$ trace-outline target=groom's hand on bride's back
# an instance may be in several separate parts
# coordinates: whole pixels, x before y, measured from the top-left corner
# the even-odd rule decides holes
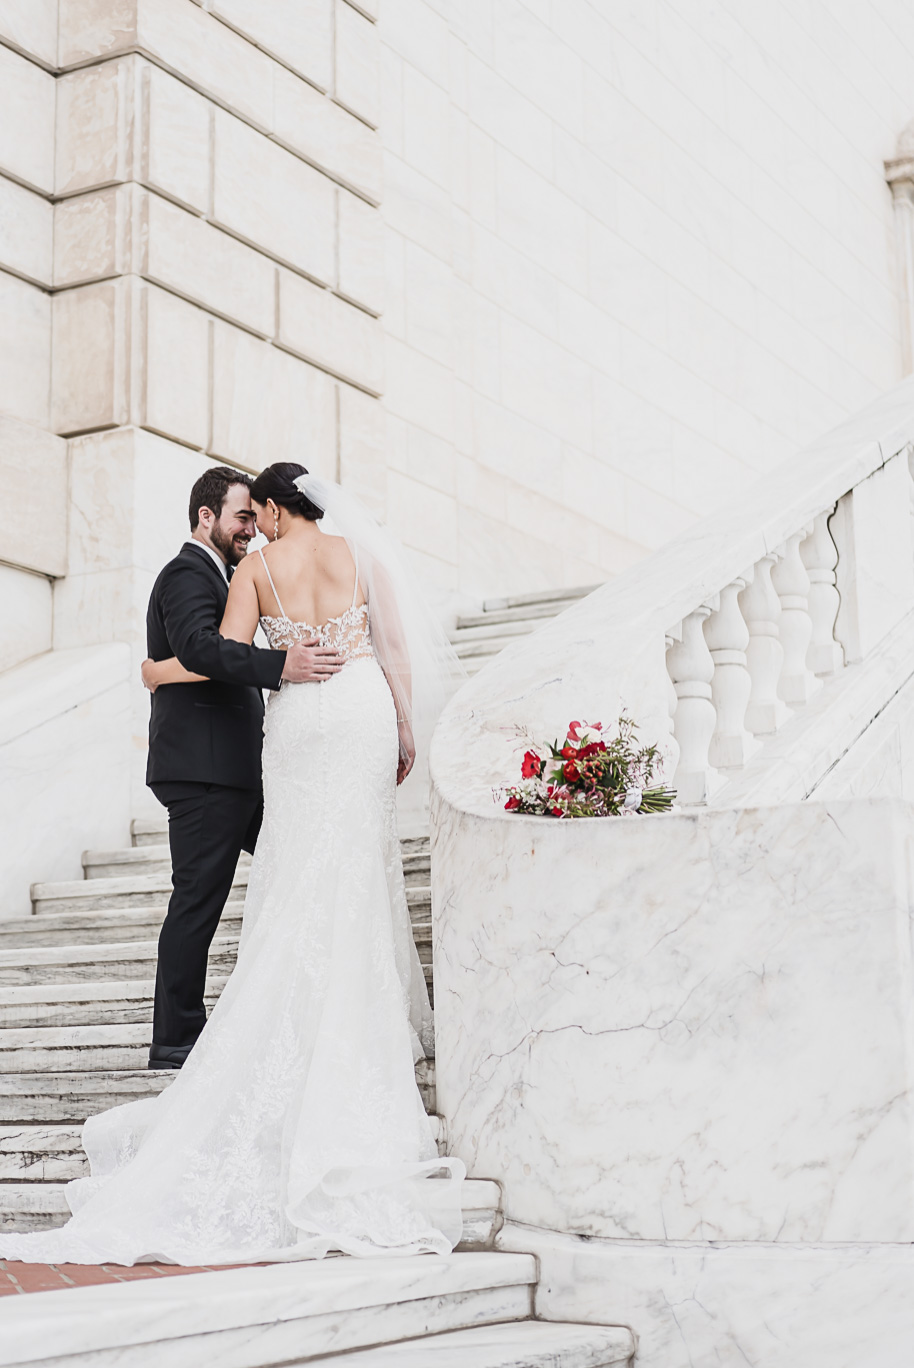
[[[338,673],[343,666],[343,658],[335,649],[321,646],[315,643],[297,643],[287,651],[285,666],[282,673],[282,681],[292,683],[314,682],[325,680]]]

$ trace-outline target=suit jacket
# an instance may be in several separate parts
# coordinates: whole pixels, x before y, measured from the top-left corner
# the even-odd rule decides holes
[[[147,653],[154,661],[176,656],[186,669],[209,677],[206,683],[160,685],[151,699],[147,784],[168,781],[192,781],[244,788],[260,788],[263,709],[262,688],[278,689],[287,652],[263,649],[223,639],[218,632],[228,593],[228,584],[208,553],[191,541],[163,569],[155,582],[147,611]]]

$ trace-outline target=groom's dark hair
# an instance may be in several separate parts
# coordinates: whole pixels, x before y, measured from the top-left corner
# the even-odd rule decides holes
[[[223,466],[215,466],[205,471],[195,483],[191,491],[189,507],[189,518],[191,531],[195,530],[199,523],[199,511],[202,506],[210,509],[218,520],[230,487],[243,485],[250,489],[253,483],[252,477],[238,470]]]

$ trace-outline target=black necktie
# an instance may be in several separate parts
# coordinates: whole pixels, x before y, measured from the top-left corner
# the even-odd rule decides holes
[[[234,572],[235,566],[231,564],[226,564],[226,573],[228,581],[230,582]]]

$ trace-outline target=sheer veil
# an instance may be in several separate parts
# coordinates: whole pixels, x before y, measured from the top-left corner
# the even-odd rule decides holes
[[[368,605],[370,632],[375,653],[392,689],[398,717],[411,724],[417,753],[417,772],[426,764],[431,733],[444,706],[466,675],[443,626],[425,599],[401,546],[388,530],[379,524],[361,501],[338,484],[308,473],[294,480],[298,489],[329,517],[357,561],[359,577]]]

